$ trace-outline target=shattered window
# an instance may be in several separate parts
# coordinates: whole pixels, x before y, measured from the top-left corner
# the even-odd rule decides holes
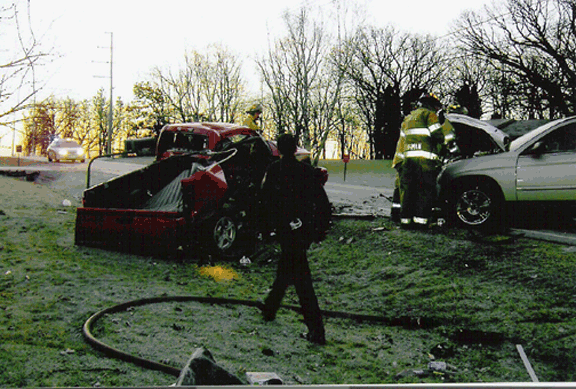
[[[160,154],[168,150],[175,149],[194,151],[205,150],[208,146],[208,137],[206,136],[192,133],[178,132],[163,132],[159,141],[159,152]]]

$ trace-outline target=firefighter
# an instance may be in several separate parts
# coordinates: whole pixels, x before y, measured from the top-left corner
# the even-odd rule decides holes
[[[281,247],[281,256],[278,264],[276,278],[264,303],[263,314],[264,321],[273,321],[288,287],[294,285],[298,296],[305,322],[309,331],[305,336],[308,341],[321,345],[325,344],[325,332],[322,315],[314,289],[306,252],[312,241],[323,239],[315,234],[318,217],[329,220],[330,204],[321,183],[315,178],[313,166],[296,160],[295,155],[297,145],[294,137],[290,134],[282,134],[277,143],[281,159],[272,163],[267,171],[262,184],[262,200],[267,221],[267,230],[275,230]]]
[[[253,104],[246,112],[246,116],[243,122],[243,125],[252,129],[256,131],[261,132],[261,128],[258,122],[259,118],[262,113],[262,106],[259,104]]]
[[[433,94],[424,94],[419,98],[418,107],[409,114],[402,123],[400,135],[392,165],[398,172],[398,191],[393,200],[398,205],[400,222],[401,227],[408,229],[414,228],[421,229],[429,227],[432,221],[432,210],[435,204],[436,194],[436,179],[443,162],[449,155],[458,153],[458,148],[455,141],[454,129],[451,124],[444,116],[441,101]]]

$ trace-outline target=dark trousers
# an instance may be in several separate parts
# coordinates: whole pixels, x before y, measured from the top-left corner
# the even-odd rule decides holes
[[[391,209],[391,220],[395,223],[400,223],[401,202],[400,193],[400,185],[399,166],[395,169],[397,170],[397,174],[395,179],[395,183],[392,202]]]
[[[278,265],[276,277],[271,290],[264,303],[264,309],[263,313],[268,320],[274,319],[287,289],[290,285],[294,285],[298,296],[305,322],[310,332],[319,335],[324,335],[324,330],[323,321],[317,298],[314,290],[306,252],[309,245],[302,228],[298,230],[282,233],[279,238],[282,252]]]
[[[427,224],[432,214],[432,207],[434,206],[436,197],[436,180],[438,173],[438,169],[424,169],[421,163],[415,159],[408,158],[402,164],[399,170],[400,176],[400,193],[401,209],[400,214],[401,222],[404,223],[408,220],[414,221],[420,224]]]

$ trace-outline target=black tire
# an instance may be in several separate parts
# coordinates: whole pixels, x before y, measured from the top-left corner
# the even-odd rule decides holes
[[[503,217],[503,201],[501,193],[496,186],[481,182],[470,182],[458,186],[455,191],[451,206],[451,217],[455,220],[457,225],[487,232],[497,232],[504,228]]]

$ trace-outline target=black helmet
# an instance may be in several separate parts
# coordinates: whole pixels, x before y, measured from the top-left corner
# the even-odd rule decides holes
[[[439,109],[442,108],[442,104],[439,99],[435,94],[431,93],[424,93],[419,97],[419,102],[421,106],[427,106],[431,107],[435,109]]]

